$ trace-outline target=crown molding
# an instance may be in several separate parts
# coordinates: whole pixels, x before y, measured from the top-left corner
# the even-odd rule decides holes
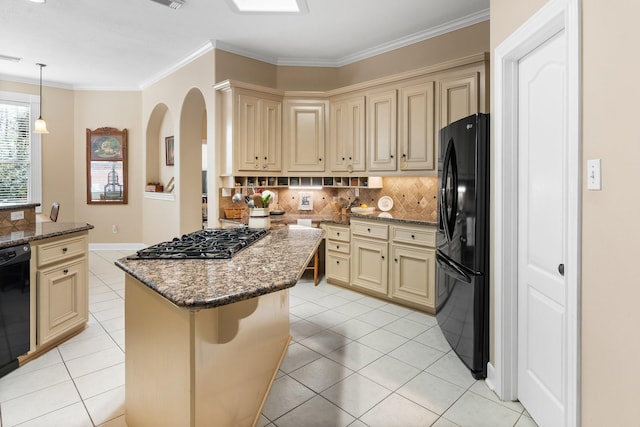
[[[221,41],[215,41],[215,48],[271,64],[281,66],[339,67],[340,67],[407,46],[454,31],[489,20],[490,16],[489,9],[485,9],[476,13],[457,19],[433,28],[415,33],[378,46],[335,59],[317,59],[274,57],[261,54],[244,49],[237,48],[231,44]]]

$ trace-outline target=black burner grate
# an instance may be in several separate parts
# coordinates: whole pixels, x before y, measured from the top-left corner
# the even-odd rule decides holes
[[[238,252],[268,234],[268,230],[244,228],[206,229],[186,234],[179,238],[175,238],[171,241],[163,242],[138,251],[133,255],[127,257],[127,259],[229,259]]]

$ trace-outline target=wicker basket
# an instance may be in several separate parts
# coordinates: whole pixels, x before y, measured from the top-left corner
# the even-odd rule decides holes
[[[243,209],[237,208],[224,208],[225,218],[230,219],[238,219],[242,218]]]

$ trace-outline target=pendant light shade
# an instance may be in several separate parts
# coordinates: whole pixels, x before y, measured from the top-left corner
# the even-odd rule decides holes
[[[49,132],[47,129],[45,120],[42,117],[42,70],[47,64],[37,63],[40,68],[40,114],[39,118],[35,122],[34,129],[34,133],[43,134],[48,134]]]

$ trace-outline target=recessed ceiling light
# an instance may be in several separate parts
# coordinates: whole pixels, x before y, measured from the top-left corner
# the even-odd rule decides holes
[[[31,2],[36,3],[42,4],[46,3],[46,0],[30,0]]]
[[[303,13],[309,11],[305,0],[227,0],[228,2],[234,10],[240,13]]]

